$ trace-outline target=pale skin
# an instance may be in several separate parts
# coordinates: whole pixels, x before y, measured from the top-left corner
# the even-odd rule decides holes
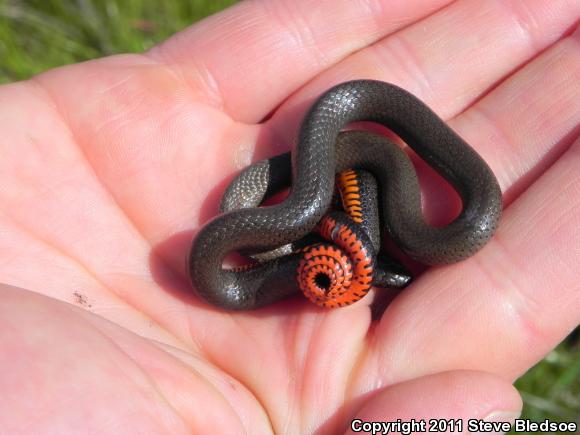
[[[0,282],[0,353],[0,433],[21,434],[50,433],[263,433],[343,433],[353,418],[388,421],[440,417],[510,420],[521,410],[521,399],[511,383],[561,341],[580,322],[580,139],[580,43],[575,27],[580,11],[578,0],[414,0],[394,1],[360,0],[248,0],[197,24],[143,55],[116,56],[53,70],[27,81],[0,87]],[[379,319],[371,320],[372,295],[351,307],[330,311],[318,309],[299,297],[256,312],[228,313],[206,305],[189,288],[184,262],[188,246],[198,228],[216,213],[218,197],[231,177],[248,163],[289,149],[305,107],[332,84],[358,77],[390,81],[413,92],[441,116],[483,156],[497,176],[504,193],[505,212],[497,235],[483,250],[463,263],[428,270],[390,304]],[[419,162],[429,220],[442,223],[459,205],[444,184]]]

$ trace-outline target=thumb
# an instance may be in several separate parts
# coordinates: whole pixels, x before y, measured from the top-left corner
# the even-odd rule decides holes
[[[386,433],[393,434],[403,434],[432,432],[457,434],[464,433],[503,433],[506,429],[500,427],[499,422],[512,423],[520,415],[522,404],[521,399],[516,389],[508,382],[488,373],[467,371],[452,371],[427,376],[387,387],[362,407],[350,423],[350,427],[346,434]],[[484,428],[485,422],[495,422],[495,426]],[[411,427],[412,421],[418,422],[415,427]]]

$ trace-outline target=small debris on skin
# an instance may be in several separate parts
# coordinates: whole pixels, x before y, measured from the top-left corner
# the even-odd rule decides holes
[[[87,296],[77,291],[76,290],[73,294],[76,303],[80,305],[88,308],[92,308],[92,304],[89,303],[88,300]]]

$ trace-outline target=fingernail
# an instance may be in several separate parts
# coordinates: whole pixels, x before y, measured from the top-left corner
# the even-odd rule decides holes
[[[489,422],[508,422],[512,425],[519,416],[521,412],[501,410],[497,410],[499,411],[494,411],[487,415],[483,420]]]
[[[483,418],[484,422],[499,423],[508,423],[512,427],[515,421],[520,415],[519,411],[502,410],[498,410],[492,412]],[[494,432],[500,434],[505,434],[505,432]]]

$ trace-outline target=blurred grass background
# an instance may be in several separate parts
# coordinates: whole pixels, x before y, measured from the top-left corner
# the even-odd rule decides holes
[[[193,22],[233,4],[235,0],[168,0],[164,1],[146,0],[0,0],[0,83],[23,79],[52,67],[116,53],[143,51]]]
[[[233,4],[236,0],[172,0],[162,1],[140,0],[0,0],[0,83],[22,80],[52,67],[116,53],[143,51],[193,22]],[[580,421],[580,347],[572,336],[516,382],[516,386],[522,394],[525,404],[523,417],[538,421],[548,418],[560,421]]]

